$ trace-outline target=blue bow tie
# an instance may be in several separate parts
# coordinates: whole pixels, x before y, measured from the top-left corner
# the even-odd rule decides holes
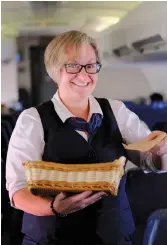
[[[68,118],[66,121],[70,126],[76,130],[81,131],[88,132],[88,134],[89,136],[95,133],[98,127],[101,125],[102,121],[102,115],[99,113],[93,113],[91,118],[89,122],[89,123],[85,120],[83,118],[75,117]]]

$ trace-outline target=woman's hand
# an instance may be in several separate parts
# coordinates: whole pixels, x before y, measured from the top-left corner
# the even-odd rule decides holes
[[[62,192],[55,197],[55,200],[53,205],[55,210],[59,213],[63,214],[67,214],[75,212],[84,208],[94,203],[102,198],[102,196],[103,196],[107,194],[104,192],[99,192],[92,195],[92,191],[86,191],[79,194],[68,197],[66,193]]]
[[[163,155],[167,154],[167,136],[166,136],[159,145],[154,147],[154,148],[151,149],[151,152],[157,155],[162,157]]]
[[[167,135],[161,142],[160,144],[151,149],[151,152],[156,155],[160,157],[161,159],[161,170],[166,171],[167,171]]]

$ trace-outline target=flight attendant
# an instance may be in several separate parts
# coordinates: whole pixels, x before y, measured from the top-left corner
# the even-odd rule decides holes
[[[96,99],[92,95],[97,83],[98,77],[101,67],[101,62],[98,48],[94,39],[86,34],[79,31],[70,31],[59,35],[52,41],[48,45],[45,52],[45,63],[46,69],[49,75],[58,85],[58,89],[52,99],[38,106],[24,110],[19,117],[11,138],[7,158],[7,186],[12,206],[16,208],[24,211],[23,226],[21,231],[25,234],[23,242],[23,245],[49,245],[53,244],[58,245],[103,245],[132,244],[129,238],[135,229],[131,212],[125,190],[126,177],[122,179],[118,196],[114,197],[103,192],[94,193],[86,191],[76,195],[70,196],[63,192],[58,195],[54,198],[35,196],[27,190],[25,173],[21,162],[27,160],[39,160],[63,163],[96,163],[113,161],[121,156],[129,157],[122,145],[123,142],[130,143],[135,142],[147,136],[150,132],[148,128],[144,125],[134,113],[127,109],[125,105],[120,101],[109,99]],[[161,166],[156,162],[151,151],[137,157],[134,163],[145,170],[156,171],[167,168],[165,161],[165,156],[167,144],[167,139],[165,139],[159,148],[155,150],[157,154],[156,159],[160,159]]]

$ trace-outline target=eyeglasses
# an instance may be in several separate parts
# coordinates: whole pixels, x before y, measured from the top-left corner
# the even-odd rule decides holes
[[[80,73],[83,67],[84,67],[86,72],[89,74],[94,74],[99,73],[100,70],[102,65],[99,63],[95,63],[83,65],[77,64],[73,63],[75,64],[70,63],[72,64],[64,64],[65,68],[67,73],[74,74]]]

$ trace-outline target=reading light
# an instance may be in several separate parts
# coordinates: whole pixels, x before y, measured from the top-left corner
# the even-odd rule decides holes
[[[95,31],[100,32],[108,28],[108,27],[118,23],[120,20],[120,18],[118,17],[100,17],[99,20],[99,24],[97,24],[96,28],[95,26]]]

